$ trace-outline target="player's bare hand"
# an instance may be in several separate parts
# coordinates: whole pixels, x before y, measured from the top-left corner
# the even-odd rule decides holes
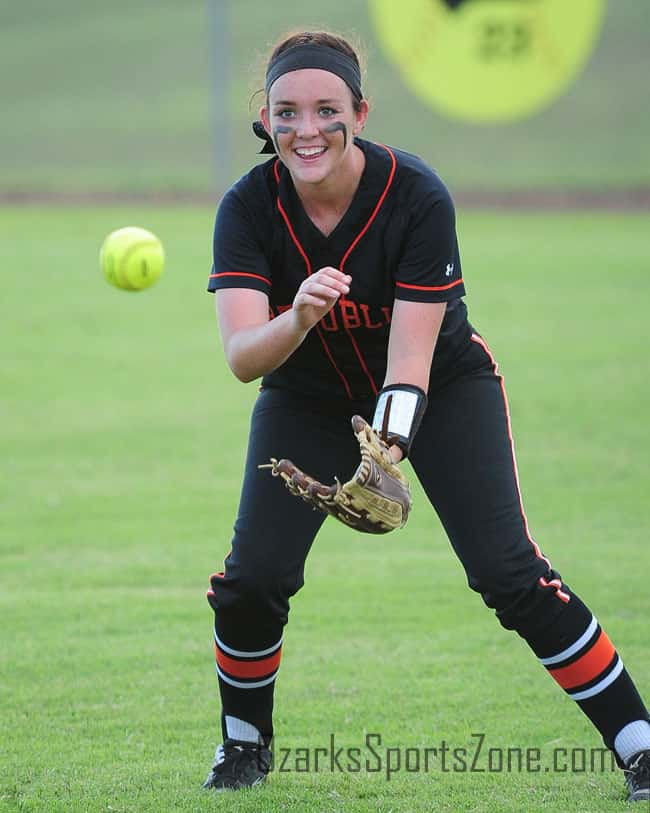
[[[303,281],[293,301],[292,313],[296,329],[301,332],[310,330],[330,311],[341,295],[349,294],[351,277],[332,267],[323,267]]]
[[[393,445],[389,447],[389,452],[392,459],[395,464],[398,464],[403,458],[404,454],[401,448],[397,445]]]

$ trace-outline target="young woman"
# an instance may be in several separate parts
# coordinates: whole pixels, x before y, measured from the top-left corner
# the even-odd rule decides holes
[[[291,495],[259,465],[278,455],[293,459],[323,483],[352,472],[358,464],[358,445],[350,429],[350,416],[358,413],[371,423],[383,389],[389,387],[397,406],[417,399],[401,442],[389,450],[397,462],[406,453],[467,574],[469,584],[496,613],[499,623],[523,636],[539,661],[596,726],[626,773],[630,799],[650,799],[650,718],[617,652],[589,609],[566,584],[532,538],[522,506],[505,391],[488,344],[468,322],[452,201],[441,179],[416,156],[359,138],[368,115],[357,56],[347,41],[327,33],[304,33],[288,37],[274,50],[267,67],[265,100],[255,132],[267,140],[263,152],[278,153],[233,184],[219,205],[214,236],[214,267],[210,276],[226,358],[235,376],[245,383],[262,377],[262,388],[252,416],[247,461],[231,553],[226,557],[224,572],[213,574],[208,599],[215,613],[215,647],[222,706],[223,741],[204,787],[231,790],[261,783],[269,769],[274,683],[279,667],[290,598],[302,586],[304,561],[325,516]]]

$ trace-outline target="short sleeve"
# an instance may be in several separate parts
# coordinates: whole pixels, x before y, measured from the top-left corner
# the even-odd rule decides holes
[[[411,205],[411,216],[409,220],[401,254],[395,276],[395,298],[419,302],[445,302],[465,295],[455,224],[455,212],[451,196],[438,178],[437,184]]]
[[[232,187],[222,199],[216,215],[213,244],[213,266],[209,278],[208,291],[213,292],[220,289],[237,287],[242,288],[251,288],[269,294],[271,286],[271,274],[269,265],[261,246],[260,240],[249,213],[237,192]]]

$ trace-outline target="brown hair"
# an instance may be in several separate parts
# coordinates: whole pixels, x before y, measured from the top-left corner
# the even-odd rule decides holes
[[[353,47],[344,38],[329,32],[307,32],[303,31],[286,35],[284,39],[276,45],[269,58],[268,63],[285,51],[294,46],[310,44],[325,46],[341,52],[352,58],[355,63],[360,67],[359,59]]]
[[[326,46],[342,53],[351,58],[362,71],[363,67],[356,50],[346,39],[339,35],[324,31],[299,31],[286,34],[273,48],[268,58],[266,68],[278,56],[293,46],[309,44]],[[360,102],[353,97],[353,107],[357,113],[360,109]],[[256,91],[250,101],[259,93],[264,91]]]

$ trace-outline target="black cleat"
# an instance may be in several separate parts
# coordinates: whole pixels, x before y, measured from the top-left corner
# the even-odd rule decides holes
[[[629,794],[628,797],[628,802],[646,801],[650,802],[650,750],[644,750],[632,757],[627,764],[627,768],[624,769],[626,783]]]
[[[219,791],[230,790],[239,790],[256,786],[264,781],[270,769],[272,757],[270,750],[264,746],[230,739],[226,739],[223,745],[219,745],[216,751],[214,764],[202,788]]]

